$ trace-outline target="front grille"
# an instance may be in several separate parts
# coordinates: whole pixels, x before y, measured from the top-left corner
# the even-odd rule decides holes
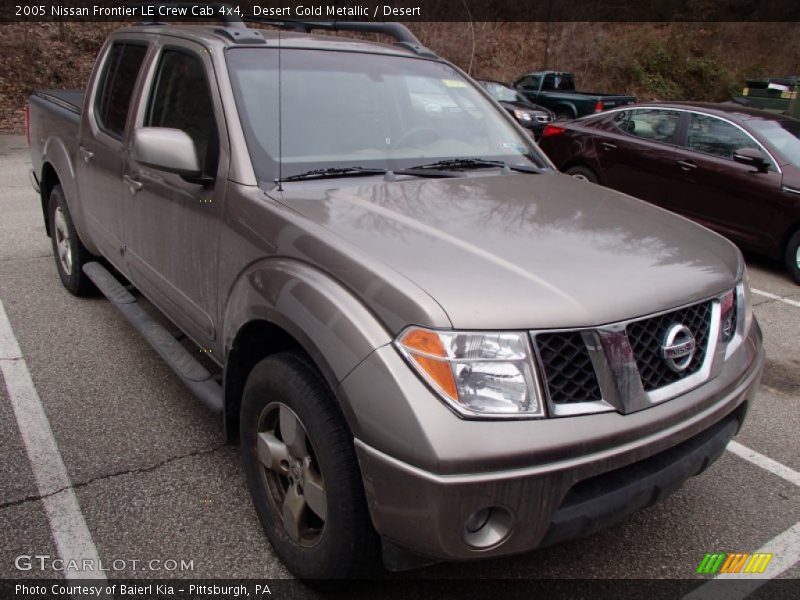
[[[711,315],[711,302],[705,302],[662,315],[633,322],[627,326],[626,333],[634,354],[644,389],[648,392],[673,383],[698,371],[701,367],[705,359],[708,343]],[[676,372],[669,368],[660,353],[667,331],[673,324],[683,324],[692,332],[696,342],[696,351],[689,364],[688,368],[681,372]]]
[[[537,115],[535,119],[539,122],[549,122],[553,119],[548,115]]]
[[[572,331],[570,332],[544,333],[537,334],[535,339],[543,369],[543,374],[552,403],[566,404],[601,400],[602,395],[589,354],[580,332]]]

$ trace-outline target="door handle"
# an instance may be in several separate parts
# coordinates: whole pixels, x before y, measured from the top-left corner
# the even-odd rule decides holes
[[[697,165],[693,161],[689,160],[677,160],[677,164],[679,165],[683,171],[689,171],[697,168]]]
[[[617,145],[609,142],[601,142],[601,146],[606,150],[610,150],[618,148],[617,147]]]
[[[79,146],[79,150],[84,161],[87,165],[90,162],[94,155],[94,152],[83,146]]]
[[[142,182],[135,179],[128,175],[124,175],[123,180],[128,186],[131,194],[135,194],[140,191],[143,186]]]

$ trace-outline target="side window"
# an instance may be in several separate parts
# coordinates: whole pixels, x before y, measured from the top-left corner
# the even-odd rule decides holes
[[[542,87],[542,91],[547,90],[554,90],[556,87],[556,77],[553,73],[545,75]]]
[[[614,126],[625,133],[648,140],[666,143],[672,142],[680,117],[680,112],[657,109],[638,109],[619,111],[614,118]]]
[[[148,126],[180,129],[188,134],[194,141],[199,161],[206,175],[216,176],[219,147],[218,135],[212,101],[203,63],[199,58],[189,52],[167,49],[161,55],[149,100],[144,125]]]
[[[746,147],[761,150],[757,143],[747,134],[730,123],[711,116],[692,113],[690,117],[686,145],[691,150],[725,158],[732,159],[735,150]]]
[[[534,91],[538,91],[539,83],[539,77],[533,76],[525,76],[519,81],[519,85],[522,89]]]
[[[104,68],[95,102],[95,115],[100,127],[113,136],[121,139],[124,133],[127,117],[139,72],[147,51],[147,47],[139,44],[116,43],[111,46]]]

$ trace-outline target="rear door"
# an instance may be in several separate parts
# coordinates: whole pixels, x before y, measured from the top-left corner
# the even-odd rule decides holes
[[[227,175],[227,161],[220,159],[220,154],[227,156],[226,133],[218,90],[211,60],[204,48],[191,42],[176,40],[160,47],[149,70],[136,120],[136,126],[175,128],[186,132],[194,140],[199,162],[210,182],[205,184],[189,181],[178,175],[156,170],[139,163],[130,156],[124,169],[129,183],[126,187],[126,230],[128,263],[136,284],[198,343],[210,342],[215,338],[217,266],[220,225]]]
[[[674,162],[680,111],[657,108],[638,108],[609,113],[595,137],[594,144],[602,170],[601,178],[607,186],[655,204],[664,205],[667,201],[667,188],[669,181],[669,174]]]
[[[758,246],[775,212],[775,202],[780,197],[781,175],[778,167],[754,138],[742,128],[730,121],[711,115],[694,112],[687,112],[685,131],[680,138],[681,145],[676,151],[674,164],[671,169],[668,208],[697,220],[746,245]],[[770,163],[768,171],[763,173],[733,160],[733,151],[746,147],[761,151]]]
[[[124,247],[123,184],[123,144],[131,103],[148,49],[147,43],[122,37],[113,42],[104,56],[99,76],[88,102],[88,108],[81,122],[79,154],[77,169],[81,200],[85,208],[86,220],[92,238],[104,254],[112,260],[120,255]]]

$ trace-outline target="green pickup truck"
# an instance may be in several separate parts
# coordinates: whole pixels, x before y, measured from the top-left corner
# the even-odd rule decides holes
[[[800,87],[800,75],[788,77],[747,80],[741,96],[732,98],[734,102],[780,114],[787,114],[796,118],[800,118],[800,102],[797,98]]]
[[[559,120],[572,119],[629,104],[635,103],[635,96],[615,95],[596,92],[576,91],[575,80],[573,73],[550,71],[541,71],[526,74],[520,77],[513,85],[525,98],[534,103],[548,108],[553,111]]]

